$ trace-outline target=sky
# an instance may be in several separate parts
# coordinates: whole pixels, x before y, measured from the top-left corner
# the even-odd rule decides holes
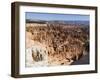
[[[89,17],[90,19],[89,15],[85,15],[73,14],[62,14],[48,13],[38,13],[30,12],[26,12],[25,15],[26,19],[37,20],[58,20],[71,21],[89,21]]]

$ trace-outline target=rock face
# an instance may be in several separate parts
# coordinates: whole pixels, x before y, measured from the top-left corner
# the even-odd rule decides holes
[[[86,45],[89,44],[89,30],[88,26],[86,27],[78,25],[80,26],[76,26],[67,25],[51,24],[46,24],[44,27],[44,24],[40,26],[40,23],[39,25],[35,23],[35,26],[34,23],[27,23],[26,28],[26,65],[27,67],[36,66],[48,66],[65,65],[69,65],[76,61],[77,61],[83,57],[83,56],[88,54],[89,52],[88,50],[88,53],[84,53],[84,51],[85,51],[90,47]],[[32,25],[29,25],[30,24]]]
[[[42,66],[47,66],[48,62],[48,54],[46,49],[41,43],[35,42],[34,43],[32,47],[31,45],[31,47],[26,49],[26,66],[28,67],[37,66],[35,67]]]

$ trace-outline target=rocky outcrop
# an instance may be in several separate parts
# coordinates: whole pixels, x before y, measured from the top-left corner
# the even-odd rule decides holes
[[[26,50],[30,49],[30,51],[28,52],[26,52],[26,58],[28,54],[30,54],[32,63],[30,63],[34,66],[38,64],[36,63],[40,63],[37,65],[43,65],[41,66],[46,65],[46,66],[59,65],[68,65],[76,61],[77,61],[82,58],[82,56],[86,55],[85,53],[84,55],[84,50],[87,50],[89,46],[89,33],[87,29],[88,29],[88,25],[87,27],[76,26],[62,25],[57,24],[59,25],[53,24],[45,24],[48,26],[43,26],[44,24],[42,25],[41,23],[41,26],[37,25],[37,26],[35,25],[34,27],[34,24],[30,25],[28,24],[26,27]],[[27,62],[28,64],[28,59],[26,60]],[[29,64],[25,65],[27,66],[28,65],[29,67]],[[29,34],[31,35],[28,35]],[[30,41],[27,41],[28,40]]]

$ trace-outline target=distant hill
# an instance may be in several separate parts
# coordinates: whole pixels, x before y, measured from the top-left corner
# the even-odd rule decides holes
[[[26,19],[26,23],[36,23],[45,24],[46,22],[47,21],[39,20],[34,20]]]
[[[34,20],[26,19],[26,23],[33,23],[46,24],[62,24],[75,25],[82,25],[89,26],[89,21],[69,21],[57,20],[51,20],[53,21],[49,20],[51,21],[41,20]]]

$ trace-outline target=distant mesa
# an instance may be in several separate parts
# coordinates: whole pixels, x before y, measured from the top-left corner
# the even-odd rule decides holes
[[[58,20],[48,20],[50,21],[44,20],[36,20],[26,19],[26,23],[33,23],[46,24],[59,24],[72,25],[80,25],[89,26],[89,21],[70,21]]]

